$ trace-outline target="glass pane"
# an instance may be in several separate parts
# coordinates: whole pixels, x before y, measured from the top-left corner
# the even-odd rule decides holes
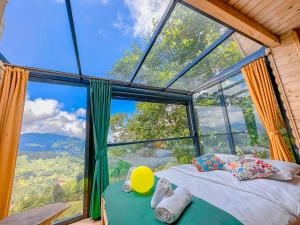
[[[199,137],[201,146],[201,149],[202,153],[219,153],[230,154],[230,148],[227,134],[212,134],[208,135],[202,136]]]
[[[226,104],[227,110],[232,132],[234,133],[233,136],[237,154],[256,153],[265,158],[269,156],[268,143],[268,138],[260,120],[259,119],[256,111],[249,94],[248,89],[241,73],[222,82],[222,86]]]
[[[232,135],[234,136],[233,137],[236,148],[236,151],[237,155],[250,154],[255,154],[259,156],[261,158],[268,158],[270,157],[269,152],[269,140],[267,135],[265,132],[262,137],[261,135],[259,138],[259,144],[254,146],[253,146],[251,138],[249,134],[247,133],[236,133]]]
[[[40,1],[34,0],[10,0],[6,8],[4,18],[4,31],[0,41],[0,51],[10,62],[14,64],[48,69],[74,73],[78,73],[74,52],[65,3],[63,0],[59,1],[49,0]]]
[[[71,0],[75,25],[83,73],[108,78],[128,81],[133,69],[138,61],[145,47],[153,33],[161,17],[169,4],[170,0],[127,1],[119,0],[110,1],[104,0],[98,1],[94,0],[90,1],[82,0]]]
[[[198,128],[201,135],[217,133],[226,133],[225,121],[224,119],[222,106],[221,108],[220,104],[220,100],[219,96],[218,87],[214,86],[210,88],[202,91],[194,95],[194,102],[195,106],[194,106],[198,120]]]
[[[110,128],[108,140],[109,143],[114,143],[145,140],[178,137],[190,136],[188,124],[186,107],[183,105],[166,104],[158,103],[140,102],[114,99],[112,102]]]
[[[139,144],[125,145],[121,146],[109,147],[108,152],[109,162],[109,166],[110,184],[120,180],[125,179],[128,171],[131,166],[139,166],[144,165],[152,168],[155,172],[166,169],[172,166],[180,164],[190,164],[192,159],[195,155],[195,151],[192,139],[188,139],[184,140],[179,140],[160,142],[156,142]]]
[[[207,56],[197,64],[191,69],[183,76],[171,86],[171,88],[189,90],[193,90],[206,81],[215,76],[220,72],[241,60],[243,57],[237,44],[231,36],[224,42],[215,49]]]
[[[83,213],[84,179],[85,136],[86,110],[86,98],[87,92],[86,88],[60,85],[47,84],[43,83],[29,82],[27,92],[28,95],[26,99],[16,167],[10,211],[10,214],[13,214],[52,203],[59,202],[67,202],[72,206],[59,217],[58,221]]]
[[[228,29],[221,25],[193,10],[181,4],[177,4],[174,10],[158,38],[151,50],[140,70],[134,82],[155,86],[159,86],[162,87],[181,70],[186,66],[205,49],[224,33]]]

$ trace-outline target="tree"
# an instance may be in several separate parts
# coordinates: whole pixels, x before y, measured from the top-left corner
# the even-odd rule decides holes
[[[185,66],[189,63],[222,34],[225,30],[223,26],[215,22],[184,6],[179,4],[175,9],[158,38],[145,61],[138,74],[135,81],[144,84],[156,86],[163,86]],[[189,135],[185,108],[172,105],[145,103],[138,103],[136,112],[131,118],[121,114],[114,114],[111,119],[111,127],[117,141],[125,141],[151,139],[169,137],[175,137]],[[188,74],[188,78],[196,83],[200,83],[212,76],[218,71],[232,64],[241,58],[240,52],[235,42],[231,40],[220,46],[214,51],[212,56],[206,56],[204,63],[198,65]],[[118,79],[125,80],[129,77],[139,58],[142,52],[141,45],[136,44],[132,44],[130,49],[124,52],[124,56],[117,61],[113,66],[109,74],[113,76],[117,75]],[[144,39],[149,40],[150,36]]]
[[[52,195],[54,203],[55,202],[59,202],[63,201],[64,197],[64,192],[61,186],[58,183],[54,185]]]

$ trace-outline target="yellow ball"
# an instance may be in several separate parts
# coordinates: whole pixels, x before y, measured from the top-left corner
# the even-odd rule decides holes
[[[135,191],[142,194],[146,193],[149,191],[150,191],[154,184],[154,175],[152,171],[149,167],[144,166],[140,166],[133,170],[130,180],[131,178],[131,185],[134,191]]]

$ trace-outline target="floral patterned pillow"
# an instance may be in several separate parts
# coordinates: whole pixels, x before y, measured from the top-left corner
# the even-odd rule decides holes
[[[279,170],[275,167],[271,165],[256,157],[246,156],[242,157],[238,158],[240,159],[234,161],[228,162],[224,165],[225,169],[229,171],[236,179],[241,180],[249,180],[259,178],[263,178],[268,177],[273,174],[279,172]]]
[[[193,159],[192,161],[193,165],[197,168],[199,172],[207,172],[209,171],[222,169],[225,163],[224,161],[219,158],[214,154],[208,153],[210,154],[206,154]]]

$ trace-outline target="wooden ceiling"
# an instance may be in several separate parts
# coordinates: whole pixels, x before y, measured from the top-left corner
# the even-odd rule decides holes
[[[294,28],[300,27],[300,0],[183,0],[188,4],[193,6],[217,19],[222,21],[230,26],[268,46],[273,47],[280,45],[278,37],[288,31]]]
[[[248,17],[252,19],[262,25],[270,31],[278,36],[283,34],[292,29],[296,28],[300,26],[300,0],[223,0],[228,4],[232,6]]]

